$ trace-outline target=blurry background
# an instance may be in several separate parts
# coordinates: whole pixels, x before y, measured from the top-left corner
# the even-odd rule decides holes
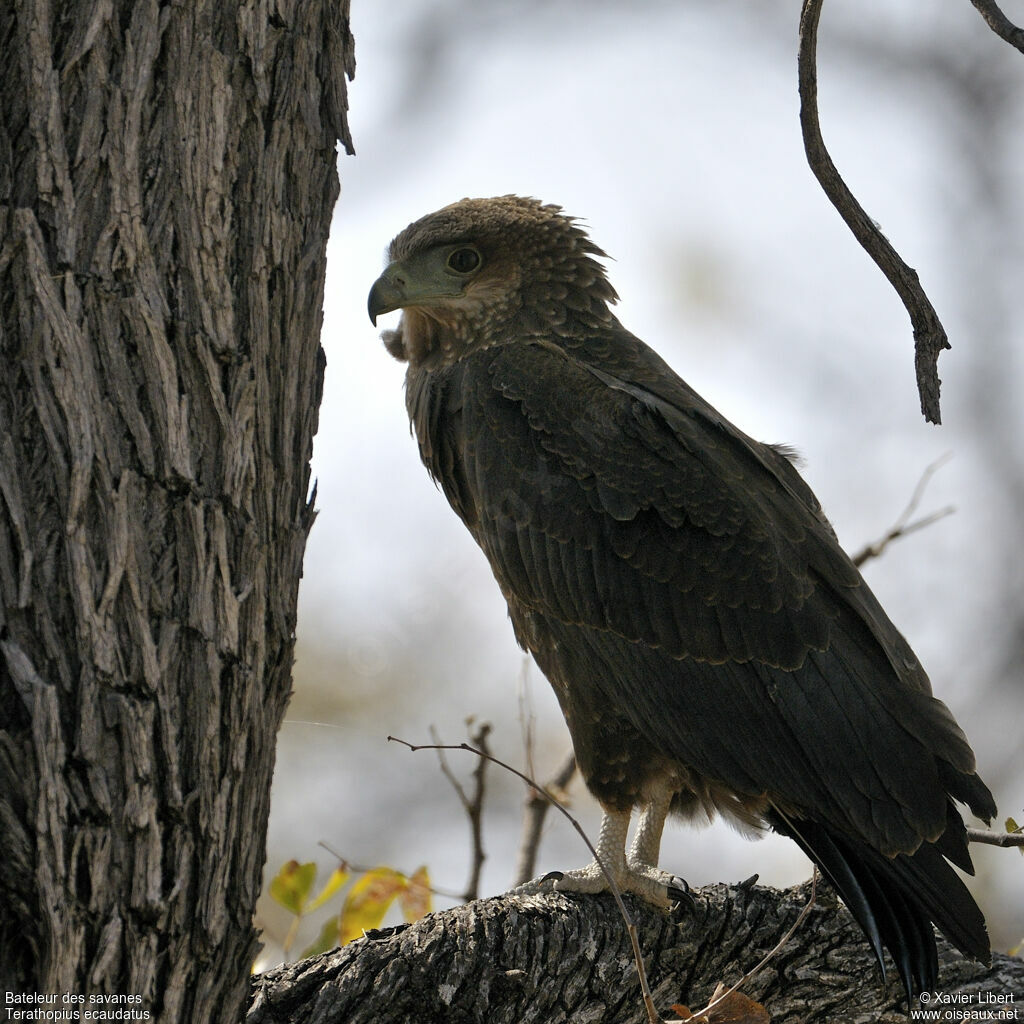
[[[431,725],[450,743],[466,738],[465,718],[492,721],[494,754],[525,767],[524,718],[534,718],[533,771],[544,781],[569,749],[567,732],[547,683],[518,649],[486,561],[420,465],[403,407],[403,367],[387,356],[366,316],[366,296],[391,237],[413,219],[464,196],[521,193],[563,205],[611,255],[619,318],[746,433],[801,450],[805,474],[851,552],[883,534],[903,509],[926,466],[949,453],[925,494],[920,513],[955,505],[955,514],[897,543],[864,568],[867,578],[966,730],[1004,816],[1024,817],[1024,570],[1024,372],[1024,59],[990,32],[968,0],[875,0],[826,6],[819,42],[820,110],[825,141],[850,187],[921,279],[954,344],[941,358],[943,426],[926,425],[918,409],[910,325],[900,301],[830,207],[806,165],[799,131],[796,66],[798,4],[745,0],[680,3],[542,0],[352,0],[358,71],[350,96],[357,157],[341,159],[342,192],[332,228],[323,337],[329,366],[314,459],[320,514],[308,545],[301,595],[294,697],[280,740],[269,836],[268,872],[290,858],[334,866],[321,840],[358,865],[388,864],[409,873],[425,862],[436,886],[462,891],[471,851],[465,817],[432,752],[411,753],[385,737],[428,743]],[[748,877],[783,886],[807,878],[810,866],[792,843],[771,836],[754,845],[719,824],[702,831],[669,826],[661,864],[696,885]],[[1024,938],[1024,863],[1016,851],[974,847],[978,878],[972,884],[988,917],[995,947],[1006,950]],[[504,891],[512,879],[524,791],[517,780],[491,769],[485,817],[483,895]],[[569,825],[551,814],[537,869],[578,867],[590,857]],[[263,898],[264,966],[278,961],[288,918]],[[599,812],[577,779],[572,807],[595,837]],[[450,766],[468,779],[476,759],[453,752]],[[1006,15],[1024,22],[1024,2],[1005,0]]]

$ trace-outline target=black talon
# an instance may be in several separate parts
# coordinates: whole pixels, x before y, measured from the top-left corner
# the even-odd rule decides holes
[[[541,877],[540,882],[552,882],[560,880],[564,877],[564,873],[558,870],[554,870]]]
[[[695,907],[695,902],[690,892],[690,888],[686,880],[677,877],[673,880],[680,884],[668,886],[668,895],[675,903],[686,903],[691,909]]]

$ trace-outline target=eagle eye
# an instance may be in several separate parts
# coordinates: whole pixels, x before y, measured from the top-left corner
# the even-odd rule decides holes
[[[468,274],[476,270],[481,264],[482,260],[478,251],[470,247],[460,247],[451,252],[447,260],[447,268],[459,274]]]

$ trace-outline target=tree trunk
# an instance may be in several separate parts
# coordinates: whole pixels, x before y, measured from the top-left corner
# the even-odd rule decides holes
[[[325,364],[319,338],[328,228],[337,193],[336,140],[348,141],[344,74],[354,70],[346,0],[161,3],[156,0],[5,0],[0,10],[0,366],[0,990],[22,1010],[34,994],[56,996],[46,1009],[69,1008],[63,997],[117,996],[162,1024],[239,1020],[257,943],[251,917],[261,881],[275,738],[289,694],[298,581],[313,513],[309,463]]]
[[[337,951],[277,969],[254,979],[253,1003],[245,1024],[420,1024],[427,1021],[499,1024],[586,1022],[644,1024],[646,1020],[628,933],[611,897],[568,897],[559,894],[540,897],[504,897],[482,900],[429,916],[412,925],[373,932]],[[696,1012],[708,1003],[718,982],[730,985],[759,962],[793,924],[808,899],[808,886],[781,893],[767,888],[718,885],[694,892],[695,908],[666,915],[629,898],[656,1007],[663,1018],[675,1019],[669,1008],[678,1002]],[[827,887],[819,884],[818,900],[795,934],[766,967],[742,987],[744,994],[765,1006],[773,1024],[833,1024],[838,1020],[906,1024],[905,997],[897,977],[885,984],[860,929]],[[996,954],[991,970],[966,961],[939,937],[941,992],[927,1007],[954,1010],[950,1020],[986,1019],[983,1010],[997,1013],[1024,999],[1024,961]]]

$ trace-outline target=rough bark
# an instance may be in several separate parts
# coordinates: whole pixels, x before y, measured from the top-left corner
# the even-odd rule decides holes
[[[557,894],[543,897],[504,897],[482,900],[429,916],[415,924],[377,931],[334,952],[280,968],[253,979],[253,1002],[245,1024],[410,1024],[428,1021],[524,1024],[529,1021],[641,1024],[646,1021],[628,935],[613,901],[607,897],[568,897]],[[794,922],[808,899],[807,886],[787,891],[718,885],[694,892],[695,909],[666,915],[630,900],[657,1010],[669,1019],[671,1004],[682,1003],[695,1010],[706,1005],[719,981],[731,984],[762,959]],[[864,937],[844,907],[819,887],[818,899],[796,934],[765,969],[744,986],[745,994],[763,1004],[775,1024],[907,1022],[899,979],[884,983]],[[1024,961],[997,954],[990,969],[967,961],[940,939],[942,993],[964,993],[958,1008],[1000,1008],[980,1001],[979,993],[1024,996]]]
[[[0,366],[0,989],[6,993],[74,995],[135,997],[134,1008],[164,1022],[238,1020],[257,943],[251,917],[260,885],[275,740],[290,688],[297,587],[313,508],[308,468],[325,363],[319,341],[327,233],[337,192],[336,139],[346,141],[344,73],[354,71],[346,2],[95,0],[15,0],[0,5]]]

